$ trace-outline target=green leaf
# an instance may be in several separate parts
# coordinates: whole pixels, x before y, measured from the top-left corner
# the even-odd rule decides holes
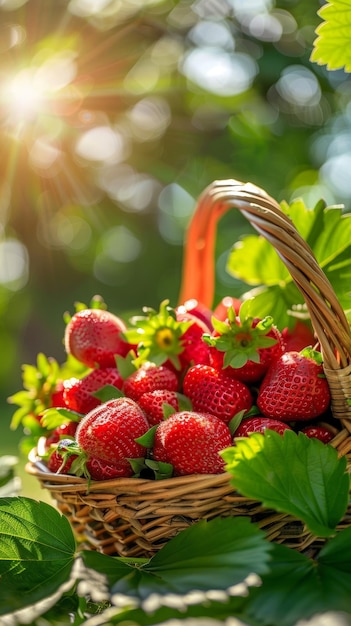
[[[226,464],[226,468],[233,476],[232,483],[238,491],[247,497],[259,500],[265,507],[290,514],[303,521],[316,536],[325,537],[334,534],[336,526],[344,515],[348,505],[350,481],[346,469],[346,461],[344,457],[339,459],[337,451],[330,446],[301,434],[297,435],[292,431],[285,431],[284,436],[267,429],[264,435],[255,433],[248,437],[236,439],[236,445],[221,452]]]
[[[99,399],[103,402],[109,401],[109,400],[121,397],[125,396],[124,395],[124,393],[114,385],[107,384],[92,394],[95,397]]]
[[[253,589],[248,606],[248,614],[253,617],[261,624],[270,624],[282,626],[295,626],[300,620],[309,618],[316,614],[327,612],[343,611],[351,617],[350,606],[351,572],[351,528],[347,528],[326,543],[314,561],[301,554],[282,545],[274,544],[272,554],[269,573],[262,575],[262,586]],[[335,620],[329,623],[339,623]]]
[[[136,442],[143,446],[147,448],[152,448],[154,443],[155,434],[158,427],[157,423],[156,425],[153,426],[141,436],[135,439]]]
[[[227,263],[227,270],[234,277],[255,288],[245,294],[245,298],[254,296],[251,313],[258,316],[273,315],[276,324],[280,327],[291,324],[291,318],[288,312],[295,306],[304,302],[303,297],[293,282],[291,277],[272,245],[260,235],[251,235],[244,238],[234,246]],[[325,202],[319,201],[313,209],[308,209],[302,200],[296,200],[290,205],[282,203],[281,208],[290,218],[298,231],[311,248],[319,264],[330,281],[342,306],[349,309],[350,301],[351,257],[351,214],[342,214],[342,207],[325,207]]]
[[[74,560],[76,548],[74,536],[68,520],[49,504],[22,497],[0,498],[0,614],[11,612],[34,603],[52,594],[69,579]]]
[[[280,260],[273,246],[265,239],[260,235],[252,235],[244,236],[240,241],[235,244],[231,252],[228,262],[227,269],[230,274],[236,278],[244,281],[249,285],[258,285],[263,284],[268,285],[272,285],[290,280],[290,276],[288,271]]]
[[[310,60],[320,65],[326,65],[328,70],[344,69],[345,72],[351,72],[351,53],[350,49],[351,33],[351,7],[348,1],[342,0],[331,0],[318,11],[318,15],[323,19],[322,23],[315,30],[317,36],[314,42]]]
[[[184,593],[192,590],[225,589],[242,581],[252,572],[260,574],[266,571],[271,545],[264,540],[264,534],[245,517],[227,518],[218,517],[209,521],[203,520],[181,532],[164,546],[150,561],[143,569],[161,578],[173,592]]]
[[[41,419],[41,424],[47,428],[48,430],[52,430],[64,424],[71,422],[71,421],[78,422],[82,419],[82,414],[78,413],[75,411],[69,409],[52,407],[43,411]]]
[[[86,567],[105,576],[109,588],[112,588],[117,581],[125,577],[128,578],[134,571],[137,564],[139,568],[140,563],[147,562],[149,559],[133,559],[130,564],[126,559],[118,557],[114,558],[104,554],[89,550],[83,550],[79,553]]]
[[[143,601],[152,594],[162,595],[171,593],[180,595],[194,590],[205,591],[209,589],[226,590],[233,585],[241,583],[254,572],[258,574],[268,571],[268,567],[271,544],[265,540],[264,533],[251,523],[248,518],[239,517],[237,518],[216,518],[209,521],[201,521],[181,532],[164,546],[147,562],[136,559],[136,565],[132,568],[132,558],[128,566],[116,558],[115,565],[88,553],[83,553],[84,560],[87,565],[107,574],[112,593],[122,593]]]

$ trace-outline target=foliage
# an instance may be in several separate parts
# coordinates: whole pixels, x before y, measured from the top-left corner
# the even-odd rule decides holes
[[[325,445],[316,439],[310,439],[302,433],[296,434],[292,431],[286,432],[283,437],[272,430],[264,436],[257,433],[248,438],[237,439],[234,447],[224,451],[222,455],[227,464],[227,470],[233,474],[233,485],[247,496],[262,502],[266,508],[273,508],[278,511],[288,512],[298,519],[302,519],[315,535],[326,537],[334,534],[336,525],[346,512],[349,496],[349,477],[346,471],[346,458],[338,460],[337,451],[333,448]]]
[[[3,222],[0,244],[1,263],[0,286],[0,341],[8,357],[0,363],[2,396],[11,394],[20,364],[34,361],[37,352],[34,338],[40,335],[43,352],[61,360],[61,301],[88,301],[93,293],[102,293],[116,312],[128,315],[142,304],[154,306],[166,297],[176,305],[180,285],[183,238],[196,198],[211,180],[233,177],[258,183],[277,199],[303,196],[309,206],[321,198],[350,205],[349,185],[343,174],[348,158],[346,138],[350,124],[346,112],[350,97],[347,78],[341,72],[331,75],[309,59],[318,17],[315,4],[300,0],[265,3],[163,1],[142,3],[122,1],[120,12],[113,3],[100,3],[91,12],[83,1],[47,3],[37,0],[8,2],[0,7],[0,24],[3,34],[0,67],[4,82],[38,71],[37,82],[44,76],[51,91],[39,110],[25,113],[25,103],[30,101],[30,90],[20,102],[2,96],[1,155],[4,166],[0,181]],[[222,257],[246,228],[239,218],[218,230],[216,299],[242,288],[242,284],[227,275]],[[65,68],[70,70],[66,84],[55,84],[55,77],[66,77]],[[99,134],[102,128],[102,141],[93,141]]]
[[[326,65],[328,70],[337,70],[342,68],[347,72],[351,72],[351,55],[349,46],[351,38],[351,7],[349,3],[344,0],[332,0],[321,7],[317,14],[324,20],[316,29],[316,33],[317,37],[315,41],[310,60],[321,65]]]
[[[280,328],[291,324],[295,310],[301,308],[304,302],[302,295],[294,284],[288,270],[268,240],[259,235],[249,235],[242,237],[232,248],[228,261],[228,272],[243,282],[243,293],[245,284],[253,288],[255,312],[261,315],[272,315]],[[310,247],[324,273],[330,281],[338,299],[346,312],[350,309],[350,293],[348,286],[351,275],[350,251],[351,247],[351,214],[344,214],[340,206],[327,206],[321,200],[310,210],[301,199],[293,201],[289,206],[286,202],[281,203],[281,208],[291,219],[297,230]]]
[[[250,498],[262,497],[263,503],[274,510],[292,514],[305,521],[315,536],[327,538],[315,558],[267,540],[259,525],[244,516],[220,518],[199,521],[178,534],[149,559],[113,557],[79,547],[67,519],[50,505],[24,497],[0,498],[0,602],[2,622],[5,626],[49,616],[53,606],[59,611],[65,600],[70,600],[70,609],[75,615],[75,624],[113,624],[130,622],[142,625],[160,624],[170,618],[182,621],[189,617],[207,618],[215,617],[220,625],[231,616],[249,625],[294,626],[298,620],[307,619],[316,614],[330,611],[349,616],[349,591],[351,587],[351,528],[336,530],[347,506],[349,485],[345,458],[338,459],[336,451],[329,446],[288,431],[283,437],[270,430],[263,435],[256,433],[223,452],[235,489]]]

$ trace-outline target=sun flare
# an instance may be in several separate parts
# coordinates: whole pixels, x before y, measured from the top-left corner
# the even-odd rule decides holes
[[[3,90],[4,106],[7,111],[8,119],[14,122],[29,121],[36,117],[43,109],[45,102],[44,88],[35,79],[35,77],[30,70],[22,70],[8,81]]]

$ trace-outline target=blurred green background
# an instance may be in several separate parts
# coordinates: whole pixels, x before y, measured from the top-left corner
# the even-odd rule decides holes
[[[350,208],[351,130],[351,84],[349,75],[341,71],[330,72],[309,61],[322,2],[295,0],[1,0],[0,13],[0,347],[1,454],[16,453],[20,434],[9,429],[12,410],[6,398],[21,387],[21,364],[35,362],[38,351],[63,362],[63,311],[73,311],[75,301],[89,302],[94,294],[102,294],[110,310],[124,318],[144,305],[157,307],[164,297],[176,305],[180,287],[184,233],[199,194],[212,180],[230,178],[258,183],[279,201],[302,197],[311,208],[319,198]],[[250,228],[240,215],[223,217],[217,240],[216,301],[228,294],[240,295],[244,288],[224,271],[230,246]]]

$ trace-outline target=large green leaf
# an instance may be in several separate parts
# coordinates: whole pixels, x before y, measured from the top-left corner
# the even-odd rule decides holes
[[[243,582],[251,573],[260,574],[267,571],[271,545],[265,539],[264,533],[246,517],[236,518],[216,518],[209,521],[203,520],[183,531],[173,538],[154,556],[149,561],[133,564],[125,563],[119,559],[114,560],[102,555],[83,551],[82,555],[85,563],[88,567],[105,574],[113,593],[121,593],[144,600],[151,594],[167,594],[171,593],[182,594],[197,590],[220,589],[224,590],[233,585]]]
[[[307,619],[315,614],[327,612],[344,612],[351,617],[350,593],[351,589],[351,528],[347,528],[330,541],[323,547],[315,562],[304,555],[280,545],[274,544],[270,573],[262,576],[262,586],[252,589],[251,596],[247,611],[252,618],[256,618],[260,624],[266,625],[292,626],[302,619]],[[347,624],[351,623],[343,619],[340,623]],[[329,623],[339,623],[336,619]]]
[[[347,73],[351,71],[351,52],[350,48],[351,36],[351,4],[346,0],[331,0],[318,11],[318,15],[323,19],[322,23],[316,28],[316,38],[314,42],[310,60],[320,65],[326,65],[328,70],[344,69]]]
[[[226,469],[233,475],[232,484],[245,496],[262,502],[265,507],[290,514],[305,522],[311,532],[317,536],[326,537],[334,534],[336,526],[344,515],[348,505],[350,481],[346,469],[346,458],[339,459],[335,449],[315,439],[309,438],[301,433],[297,435],[292,431],[286,431],[283,436],[273,431],[267,430],[264,435],[256,433],[246,438],[238,438],[234,446],[223,451],[222,455],[226,463]]]
[[[288,312],[304,302],[302,294],[298,290],[284,264],[270,243],[260,235],[250,235],[245,237],[235,245],[228,259],[227,270],[232,275],[255,289],[247,294],[256,296],[255,313],[261,316],[271,314],[280,328],[292,322]],[[339,300],[345,308],[350,308],[351,303],[348,279],[351,275],[351,214],[343,214],[341,207],[328,207],[321,201],[312,209],[308,209],[302,200],[294,200],[290,206],[285,203],[281,205],[282,210],[290,217],[298,231],[311,248],[319,264],[329,279]]]
[[[215,518],[210,521],[203,520],[179,534],[158,553],[153,558],[147,566],[149,572],[163,578],[172,589],[182,593],[195,589],[201,590],[211,588],[225,589],[244,580],[252,572],[259,574],[267,570],[267,562],[271,545],[264,540],[264,533],[255,526],[251,524],[249,518],[241,517],[232,518]]]
[[[0,614],[4,614],[35,603],[51,595],[63,584],[69,579],[75,556],[76,547],[72,530],[67,519],[60,514],[53,506],[24,497],[0,498]]]
[[[189,618],[198,618],[190,623],[206,624],[206,617],[212,625],[229,623],[231,617],[235,624],[258,626],[295,626],[315,616],[327,614],[331,624],[338,624],[344,626],[351,624],[350,592],[351,588],[351,527],[329,540],[314,561],[305,555],[279,544],[272,544],[271,558],[268,572],[262,574],[260,583],[247,588],[246,593],[233,590],[223,594],[221,599],[210,586],[204,593],[159,596],[147,599],[139,607],[125,604],[126,608],[112,607],[91,622],[93,626],[131,622],[144,626],[164,624],[173,619],[177,623],[189,623]]]

